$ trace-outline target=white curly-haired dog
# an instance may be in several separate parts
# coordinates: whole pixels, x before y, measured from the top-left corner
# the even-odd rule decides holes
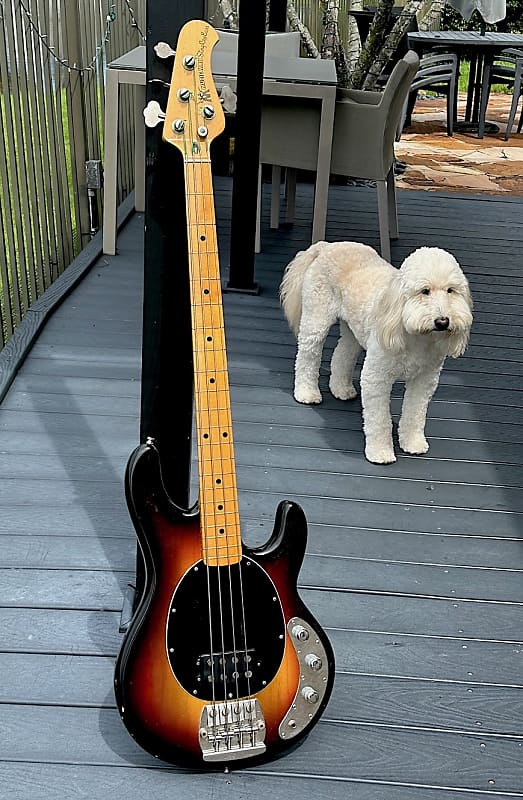
[[[330,390],[337,399],[351,399],[357,395],[351,377],[361,348],[367,351],[360,378],[366,458],[373,463],[391,463],[396,460],[393,447],[390,396],[393,383],[400,378],[406,385],[399,427],[399,444],[405,452],[415,454],[425,453],[429,448],[424,433],[428,404],[437,386],[440,372],[446,356],[459,357],[466,349],[472,320],[472,302],[467,281],[455,258],[443,249],[423,247],[409,254],[399,270],[383,260],[373,248],[357,242],[318,242],[296,256],[286,268],[280,289],[280,295],[285,315],[297,338],[294,398],[301,403],[321,403],[318,380],[323,344],[333,323],[340,321],[340,336],[331,359]]]

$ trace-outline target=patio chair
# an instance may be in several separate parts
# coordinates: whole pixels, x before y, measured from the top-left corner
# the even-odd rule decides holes
[[[411,50],[395,66],[382,92],[339,89],[336,107],[331,162],[331,174],[375,181],[378,195],[378,211],[381,251],[383,257],[390,261],[390,238],[397,238],[398,234],[395,192],[394,163],[394,146],[395,136],[410,86],[419,64],[419,57]],[[287,186],[289,205],[294,206],[295,179],[292,174],[296,169],[314,171],[317,159],[319,135],[319,110],[310,104],[300,102],[283,104],[265,101],[263,106],[260,151],[260,163],[286,167],[290,174]],[[271,227],[277,227],[278,215],[273,207],[280,197],[273,191],[271,202]]]
[[[509,140],[517,110],[519,99],[523,94],[523,50],[515,49],[506,49],[495,58],[492,64],[487,63],[484,70],[482,88],[479,121],[478,137],[483,138],[485,129],[486,113],[490,94],[491,86],[497,84],[504,85],[513,89],[512,101],[504,139]],[[516,132],[520,133],[523,126],[523,107]]]
[[[410,88],[409,95],[404,107],[401,123],[399,127],[397,139],[399,140],[402,131],[405,126],[410,127],[411,123],[411,116],[416,102],[419,89],[426,88],[441,94],[445,94],[447,98],[446,106],[447,116],[447,134],[452,137],[454,124],[456,117],[458,59],[456,53],[448,53],[440,52],[421,57],[419,67]]]

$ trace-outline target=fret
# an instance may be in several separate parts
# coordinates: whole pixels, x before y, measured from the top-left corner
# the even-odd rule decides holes
[[[225,337],[214,208],[214,197],[210,163],[189,159],[185,153],[186,202],[193,337],[193,351],[199,483],[199,495],[203,561],[208,565],[219,566],[236,563],[241,559],[242,549],[238,505]]]

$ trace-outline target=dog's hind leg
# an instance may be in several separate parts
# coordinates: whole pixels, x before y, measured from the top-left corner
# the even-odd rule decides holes
[[[322,398],[318,383],[321,359],[324,342],[332,325],[336,318],[334,314],[331,319],[322,315],[321,321],[318,315],[303,313],[297,338],[298,346],[295,364],[295,376],[294,397],[299,402],[309,404],[321,403]]]
[[[413,454],[421,454],[427,452],[429,448],[424,432],[428,405],[438,385],[439,369],[434,372],[424,373],[406,382],[401,415],[398,426],[399,443],[402,451]]]
[[[332,394],[337,398],[341,400],[347,400],[352,399],[358,394],[353,384],[353,371],[361,348],[359,343],[345,321],[340,320],[340,336],[331,359],[331,373],[329,383],[329,387]]]

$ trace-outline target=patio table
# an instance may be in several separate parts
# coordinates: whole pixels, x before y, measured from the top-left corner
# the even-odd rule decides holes
[[[312,242],[324,236],[327,209],[331,152],[335,108],[337,76],[334,60],[328,60],[291,57],[287,58],[266,55],[264,63],[263,95],[312,99],[321,104],[320,129],[317,168],[317,174],[312,231]],[[105,129],[106,144],[104,174],[103,253],[114,254],[116,249],[116,179],[118,151],[118,91],[120,83],[131,83],[144,87],[146,80],[146,46],[141,46],[108,64]],[[217,87],[227,83],[234,89],[236,85],[237,71],[237,52],[216,49],[212,55],[212,68]],[[136,164],[145,164],[145,137],[143,133],[143,121],[139,112],[136,124],[141,133],[136,139]],[[144,171],[137,166],[136,177],[139,183],[136,187],[136,194],[142,206],[144,194]]]
[[[408,34],[409,46],[421,55],[425,51],[438,49],[456,53],[458,57],[458,70],[460,61],[465,54],[471,57],[470,77],[467,92],[467,100],[465,116],[465,124],[459,122],[457,126],[464,130],[477,130],[479,138],[483,138],[485,125],[484,120],[479,120],[479,112],[484,72],[487,65],[491,65],[495,57],[507,48],[523,48],[523,34],[492,32],[481,33],[477,31],[421,31]]]

